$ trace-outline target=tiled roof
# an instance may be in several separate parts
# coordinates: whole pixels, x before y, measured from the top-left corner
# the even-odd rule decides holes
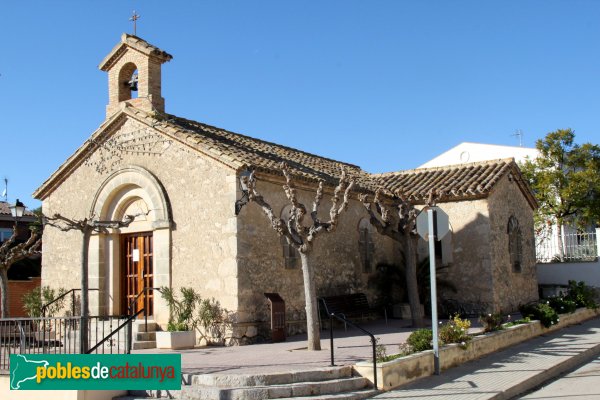
[[[106,71],[120,58],[127,46],[131,47],[146,55],[155,57],[163,62],[170,61],[173,57],[168,53],[136,36],[125,33],[123,33],[121,37],[121,42],[115,46],[111,52],[103,59],[99,66],[101,70]]]
[[[327,184],[336,185],[338,181],[343,167],[349,177],[354,179],[358,190],[370,190],[374,189],[370,175],[357,166],[323,157],[292,148],[243,135],[205,124],[171,115],[165,115],[160,119],[160,123],[150,114],[132,107],[126,107],[125,112],[136,118],[148,123],[203,153],[237,170],[243,169],[247,167],[258,171],[278,175],[282,175],[280,167],[281,162],[286,162],[295,178],[311,181],[323,180]]]
[[[433,168],[426,168],[372,175],[378,186],[383,187],[393,192],[399,192],[415,203],[422,203],[426,201],[432,189],[436,190],[436,196],[440,196],[440,201],[452,201],[487,197],[496,184],[503,177],[508,173],[512,172],[512,178],[516,180],[525,196],[534,208],[537,204],[529,187],[522,178],[520,171],[513,158]]]
[[[518,167],[513,159],[500,160],[435,168],[419,169],[380,174],[371,174],[364,171],[358,166],[322,157],[299,150],[228,131],[198,122],[171,115],[161,115],[158,119],[155,115],[128,105],[108,120],[91,137],[96,140],[114,125],[118,126],[124,118],[130,117],[153,128],[171,138],[238,171],[247,167],[272,175],[281,175],[280,162],[287,162],[295,178],[308,181],[322,180],[330,186],[337,184],[343,165],[348,175],[356,181],[355,191],[372,191],[381,186],[393,192],[399,190],[416,203],[423,203],[428,197],[430,190],[433,188],[444,197],[439,201],[457,201],[468,199],[487,197],[497,182],[509,171],[534,209],[537,205],[529,186],[524,182]],[[91,139],[66,161],[34,194],[36,198],[43,199],[58,186],[66,174],[73,170],[88,156]]]
[[[10,216],[12,219],[12,215],[9,207],[10,203],[4,201],[0,201],[0,216]],[[26,209],[24,213],[24,216],[34,216],[33,212],[27,209]]]

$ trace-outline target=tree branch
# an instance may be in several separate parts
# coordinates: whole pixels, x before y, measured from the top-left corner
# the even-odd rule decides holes
[[[391,223],[388,210],[381,202],[379,195],[381,191],[377,189],[373,202],[377,205],[377,211],[381,217],[382,213],[386,215],[386,219],[384,219],[382,215],[381,220],[373,210],[372,204],[369,200],[368,195],[364,194],[359,195],[359,199],[362,203],[369,214],[370,218],[370,223],[375,227],[379,234],[389,237],[396,241],[400,241],[402,237],[400,232],[394,228],[394,224]]]
[[[256,182],[255,173],[253,170],[245,182],[248,189],[248,195],[249,201],[252,201],[259,205],[271,223],[272,228],[276,231],[279,236],[285,236],[289,243],[296,247],[299,247],[303,245],[302,238],[297,234],[293,234],[283,219],[276,217],[269,203],[265,201],[263,197],[256,189]]]

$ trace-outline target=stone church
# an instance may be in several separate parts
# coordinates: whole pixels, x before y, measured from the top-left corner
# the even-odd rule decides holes
[[[401,246],[377,233],[369,224],[368,214],[357,198],[358,192],[371,192],[378,187],[401,190],[417,204],[423,204],[431,187],[444,195],[439,205],[449,214],[452,231],[440,245],[445,280],[452,281],[459,291],[441,296],[486,304],[490,310],[511,311],[520,304],[537,298],[532,216],[536,203],[514,160],[506,160],[372,175],[359,167],[168,114],[161,93],[161,66],[173,56],[133,35],[123,34],[120,41],[98,66],[108,74],[108,99],[106,119],[84,144],[57,169],[33,194],[42,201],[44,215],[60,214],[77,220],[89,216],[99,220],[121,220],[127,215],[139,215],[130,226],[91,236],[89,255],[90,288],[99,288],[90,295],[91,315],[126,314],[128,302],[145,287],[193,287],[205,298],[213,297],[235,314],[233,342],[251,342],[268,322],[266,292],[278,292],[286,302],[286,323],[291,333],[304,327],[304,296],[299,258],[275,233],[257,205],[250,203],[236,217],[233,204],[243,196],[239,183],[240,174],[249,167],[256,170],[259,191],[282,218],[289,209],[282,188],[283,178],[278,165],[284,160],[291,167],[300,200],[310,205],[319,179],[325,182],[324,213],[343,166],[356,183],[349,206],[334,233],[320,237],[315,243],[316,262],[314,266],[318,295],[364,292],[374,302],[376,293],[369,281],[380,264],[401,264]],[[44,231],[43,284],[68,289],[79,287],[81,234],[49,228]],[[165,326],[169,312],[160,296],[149,292],[145,303],[155,321]]]

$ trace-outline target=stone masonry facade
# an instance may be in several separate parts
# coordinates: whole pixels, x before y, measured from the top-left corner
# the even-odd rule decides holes
[[[109,76],[109,101],[106,120],[78,150],[36,191],[35,196],[42,200],[45,215],[59,214],[74,219],[122,220],[127,215],[138,215],[131,225],[91,236],[89,256],[89,286],[100,290],[90,294],[91,314],[124,314],[125,272],[130,254],[124,254],[124,238],[141,234],[152,237],[152,247],[144,253],[151,258],[152,287],[192,287],[204,298],[215,298],[234,317],[227,336],[229,344],[242,344],[269,339],[269,317],[266,292],[278,292],[286,302],[286,325],[289,335],[305,330],[304,292],[300,259],[294,267],[292,257],[257,204],[249,203],[235,216],[234,203],[243,196],[239,183],[240,174],[249,167],[256,170],[259,191],[271,205],[275,214],[283,217],[288,202],[282,189],[281,162],[289,164],[297,186],[299,200],[310,207],[319,179],[325,182],[319,217],[327,220],[332,192],[343,166],[356,184],[347,209],[340,217],[336,231],[318,236],[311,254],[318,296],[365,292],[373,305],[377,300],[377,290],[370,282],[378,264],[401,264],[401,246],[370,228],[365,237],[368,215],[357,194],[372,193],[378,187],[401,191],[420,208],[432,187],[445,196],[440,205],[449,215],[453,233],[443,243],[445,254],[442,261],[448,266],[440,277],[455,285],[459,292],[440,295],[488,305],[490,310],[510,311],[537,296],[533,250],[533,211],[536,203],[513,161],[505,160],[443,169],[419,170],[372,175],[354,166],[163,113],[165,100],[161,97],[161,65],[173,57],[135,36],[125,35],[100,66]],[[42,284],[67,289],[80,287],[81,232],[63,232],[49,227],[45,230]],[[511,215],[519,221],[522,238],[522,269],[518,272],[512,271],[506,227]],[[164,328],[168,322],[168,308],[159,295],[153,297],[153,318]],[[139,98],[132,98],[126,83],[135,69],[139,72]]]

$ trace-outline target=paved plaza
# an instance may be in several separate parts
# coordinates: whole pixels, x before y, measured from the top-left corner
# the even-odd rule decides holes
[[[427,377],[395,390],[379,394],[377,399],[457,399],[465,400],[502,399],[512,399],[597,357],[600,353],[600,317],[568,327],[554,333],[541,336],[443,372],[440,376]],[[329,332],[325,329],[322,333],[322,351],[310,352],[305,350],[305,335],[294,336],[282,343],[227,347],[208,347],[179,351],[182,355],[182,368],[184,373],[199,374],[257,374],[314,369],[329,366],[330,362]],[[334,330],[336,365],[347,365],[371,358],[372,351],[369,338],[349,326],[347,332],[342,328]],[[403,343],[412,331],[408,321],[390,320],[387,325],[381,320],[364,325],[386,346],[388,354],[395,352],[399,343]],[[578,378],[588,386],[593,378],[588,374]],[[168,350],[144,350],[139,353],[160,353]],[[473,331],[482,330],[474,322]],[[529,398],[539,398],[532,394]]]

